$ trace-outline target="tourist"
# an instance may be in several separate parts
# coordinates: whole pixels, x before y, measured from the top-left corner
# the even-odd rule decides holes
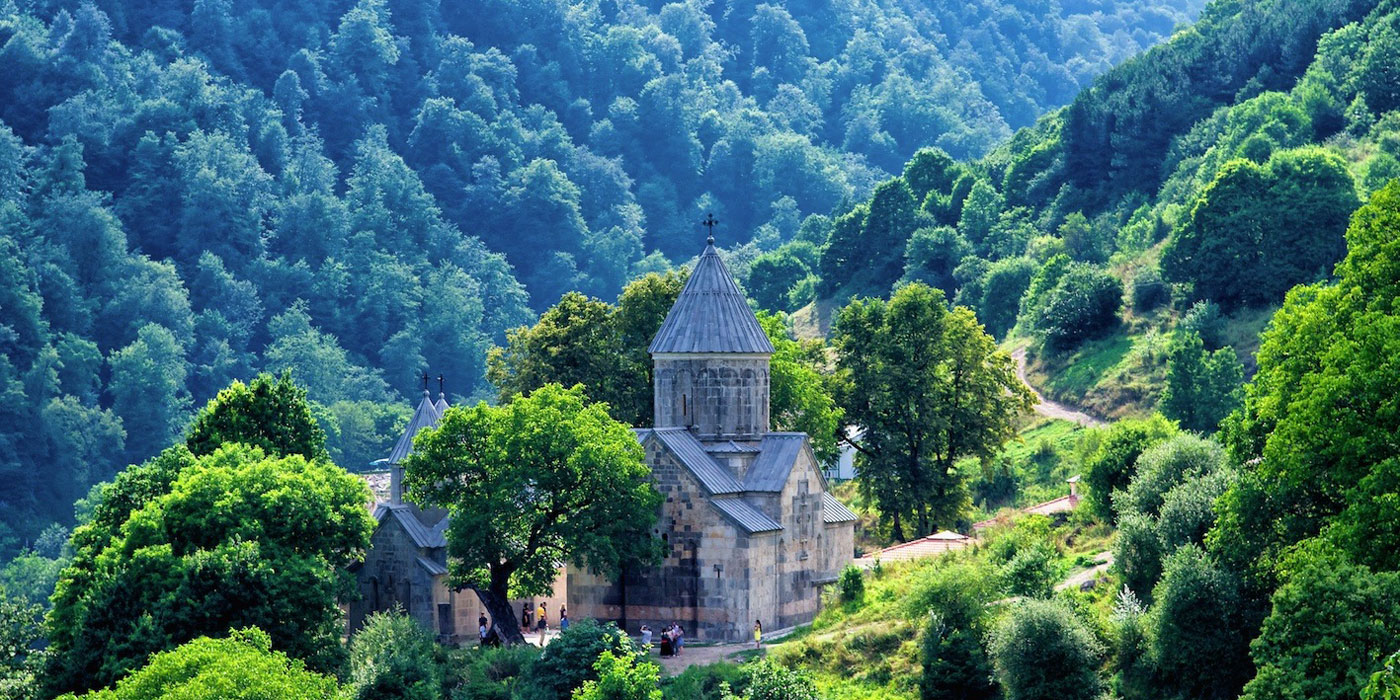
[[[547,617],[546,602],[540,602],[537,613],[536,627],[539,633],[540,646],[544,646],[547,628]]]
[[[756,619],[753,629],[753,635],[756,649],[760,649],[762,641],[762,632],[761,621]]]
[[[650,646],[652,638],[652,632],[648,625],[641,625],[641,644],[644,649],[646,649]]]
[[[671,631],[668,626],[661,632],[660,655],[663,657],[673,656],[674,650],[672,643]]]
[[[684,629],[676,622],[673,626],[674,630],[673,632],[675,651],[676,655],[680,655],[683,649],[684,641]]]
[[[488,619],[484,612],[480,612],[478,620],[479,627],[489,627]]]
[[[485,617],[483,615],[479,620],[479,647],[485,647],[488,634],[488,628]]]
[[[559,630],[561,634],[569,628],[569,621],[566,607],[561,607],[560,612]]]
[[[529,630],[531,621],[529,603],[527,602],[522,602],[521,623],[521,628],[524,632]]]

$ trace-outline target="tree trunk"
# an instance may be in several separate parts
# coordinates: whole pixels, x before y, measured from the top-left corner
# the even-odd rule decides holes
[[[478,597],[489,613],[503,643],[509,646],[526,643],[517,618],[508,598],[508,587],[509,575],[500,575],[493,569],[491,584],[487,589],[475,589]]]
[[[893,515],[892,524],[892,536],[896,544],[905,542],[904,532],[902,526],[899,512],[897,509]]]

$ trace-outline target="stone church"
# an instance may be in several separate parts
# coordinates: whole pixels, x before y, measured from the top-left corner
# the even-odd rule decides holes
[[[572,619],[594,618],[613,622],[634,635],[642,623],[658,630],[666,623],[681,622],[690,639],[732,641],[749,640],[754,619],[771,632],[812,621],[820,606],[822,590],[853,557],[855,515],[830,495],[806,434],[770,431],[770,357],[774,350],[710,240],[649,349],[654,361],[654,428],[636,430],[657,485],[665,497],[655,535],[665,543],[666,556],[660,566],[628,572],[612,581],[571,567],[556,582],[547,604],[553,615],[566,603]],[[426,390],[405,431],[389,457],[390,479],[388,498],[371,506],[377,524],[366,560],[353,568],[361,597],[346,610],[349,630],[359,629],[368,613],[400,606],[446,642],[472,638],[481,606],[472,590],[454,590],[447,581],[446,512],[422,509],[402,499],[402,463],[419,431],[436,425],[447,405],[441,395],[435,404]]]
[[[819,609],[822,591],[853,558],[855,515],[828,493],[807,434],[770,431],[770,355],[775,351],[713,245],[712,237],[648,350],[654,361],[654,428],[636,430],[664,502],[655,535],[665,542],[665,559],[659,567],[624,572],[618,581],[569,568],[567,594],[570,615],[614,621],[633,634],[644,623],[657,630],[665,623],[680,622],[692,639],[726,641],[749,640],[755,619],[771,632],[812,621]]]

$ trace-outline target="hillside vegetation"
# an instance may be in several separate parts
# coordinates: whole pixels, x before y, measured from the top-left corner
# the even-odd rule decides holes
[[[635,274],[667,268],[695,253],[699,213],[712,210],[721,220],[727,246],[753,242],[749,254],[803,237],[820,241],[825,214],[844,200],[862,198],[920,146],[935,143],[960,156],[978,157],[1113,65],[1163,38],[1199,11],[1201,0],[934,3],[600,3],[392,0],[150,2],[49,0],[0,4],[0,350],[0,471],[10,493],[0,503],[0,551],[13,552],[55,521],[71,523],[71,504],[93,484],[169,444],[193,412],[230,380],[287,368],[311,392],[334,459],[356,469],[387,453],[423,371],[445,375],[447,393],[460,400],[493,394],[485,378],[486,351],[570,289],[611,300]]]
[[[818,303],[798,314],[807,328],[824,328],[822,312],[855,295],[886,295],[893,286],[923,280],[977,312],[980,322],[1010,346],[1030,344],[1031,375],[1051,398],[1076,402],[1103,416],[1142,414],[1162,405],[1194,429],[1210,430],[1238,401],[1236,389],[1254,370],[1259,334],[1292,285],[1328,279],[1346,251],[1343,235],[1350,216],[1369,195],[1400,173],[1400,100],[1394,88],[1400,11],[1394,2],[1305,2],[1213,2],[1195,25],[1101,77],[1067,106],[1044,117],[983,158],[966,160],[936,149],[919,152],[898,176],[879,185],[871,198],[837,215],[809,273],[778,293],[756,296],[761,303],[796,311],[816,295]],[[802,251],[781,249],[755,260],[754,273],[793,268]],[[1188,402],[1208,406],[1196,415],[1181,413]],[[1175,401],[1164,395],[1175,380]]]

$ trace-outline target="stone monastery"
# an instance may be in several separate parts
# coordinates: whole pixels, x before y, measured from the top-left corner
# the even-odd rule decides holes
[[[550,610],[566,603],[571,618],[612,621],[633,634],[643,623],[659,630],[665,623],[680,622],[691,639],[723,641],[748,640],[755,619],[771,632],[812,621],[819,608],[822,591],[853,558],[855,515],[830,495],[806,434],[770,431],[770,359],[774,350],[710,239],[649,349],[654,362],[654,427],[635,430],[664,499],[655,535],[665,543],[665,558],[660,566],[628,571],[612,581],[569,566],[556,584]],[[423,510],[401,499],[402,462],[419,430],[435,425],[447,403],[440,398],[435,404],[426,392],[391,456],[390,502],[374,504],[377,527],[368,558],[355,570],[363,600],[351,606],[348,624],[355,630],[369,612],[400,605],[441,637],[472,636],[480,605],[472,591],[451,591],[446,582],[445,512]]]

